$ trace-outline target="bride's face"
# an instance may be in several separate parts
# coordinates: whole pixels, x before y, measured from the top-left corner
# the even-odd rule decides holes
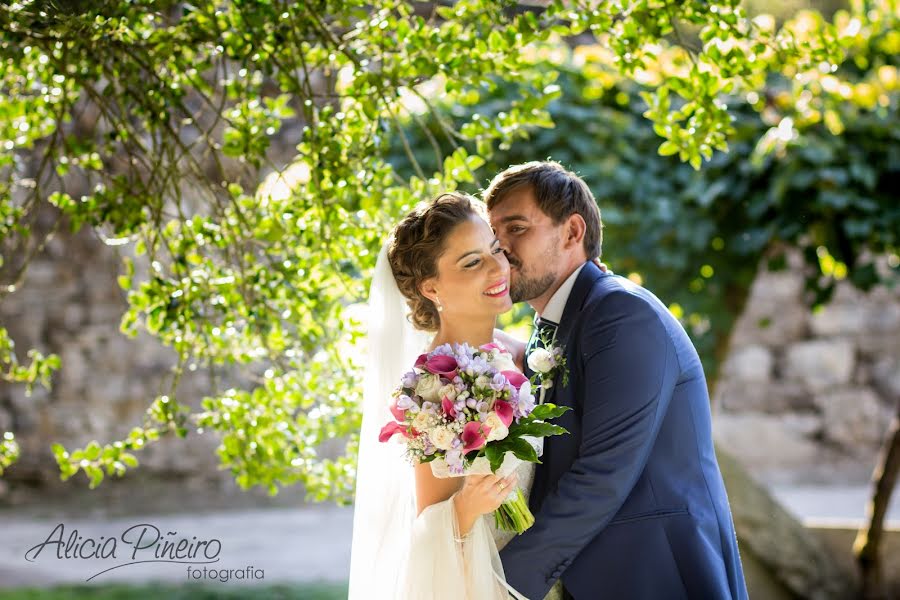
[[[447,237],[444,250],[437,263],[437,277],[423,283],[422,288],[426,296],[438,299],[443,307],[442,317],[479,319],[504,313],[512,307],[509,291],[509,263],[488,222],[474,214],[470,219],[456,226]]]

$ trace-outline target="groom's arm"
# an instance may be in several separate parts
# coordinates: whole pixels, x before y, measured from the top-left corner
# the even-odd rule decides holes
[[[507,578],[512,586],[529,598],[543,598],[551,586],[583,548],[605,527],[622,506],[644,468],[673,392],[678,372],[674,347],[660,318],[646,301],[626,292],[612,292],[588,310],[580,359],[584,361],[584,386],[574,391],[583,398],[582,439],[578,457],[567,472],[559,479],[557,488],[547,495],[532,527],[512,540],[500,553]]]

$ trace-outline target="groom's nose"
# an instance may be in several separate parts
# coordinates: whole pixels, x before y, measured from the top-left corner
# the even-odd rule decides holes
[[[504,249],[504,253],[510,266],[518,268],[521,266],[520,261],[514,256],[506,249]]]
[[[499,233],[496,234],[499,245],[508,258],[510,254],[510,247],[507,240],[506,236]]]

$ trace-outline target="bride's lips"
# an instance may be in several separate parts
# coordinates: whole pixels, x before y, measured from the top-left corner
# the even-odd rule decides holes
[[[507,280],[504,279],[487,289],[483,294],[493,298],[497,298],[505,296],[508,292],[508,285]]]

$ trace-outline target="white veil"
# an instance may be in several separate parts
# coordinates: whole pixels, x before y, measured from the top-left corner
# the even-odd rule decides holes
[[[425,351],[430,340],[429,334],[415,329],[406,317],[409,309],[395,282],[387,257],[389,239],[383,245],[377,261],[370,289],[368,323],[368,353],[364,378],[363,416],[360,435],[354,513],[349,586],[349,600],[367,599],[392,600],[398,597],[400,580],[405,572],[416,514],[414,470],[404,456],[405,446],[395,439],[387,443],[378,442],[379,430],[393,418],[389,410],[389,400],[403,373],[411,369],[418,355]]]

